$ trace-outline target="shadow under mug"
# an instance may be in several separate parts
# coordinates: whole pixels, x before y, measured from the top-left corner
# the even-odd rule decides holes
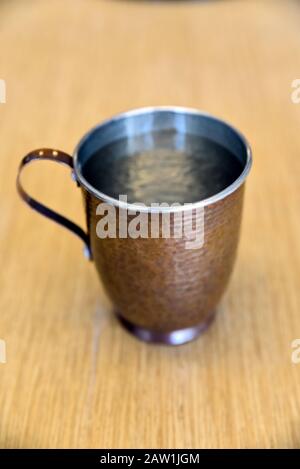
[[[138,109],[121,114],[96,126],[81,139],[72,156],[58,150],[42,149],[33,151],[23,158],[20,164],[16,187],[21,197],[29,206],[73,232],[83,240],[87,257],[93,260],[104,285],[113,303],[119,319],[125,328],[141,339],[150,342],[178,345],[194,339],[208,326],[214,316],[215,309],[227,285],[234,263],[238,242],[243,200],[244,184],[250,169],[252,160],[250,147],[244,137],[230,125],[219,119],[202,112],[190,109],[174,107],[155,107]],[[98,206],[104,203],[114,207],[117,219],[132,210],[137,214],[137,206],[112,197],[97,190],[83,175],[82,169],[87,160],[103,147],[118,140],[143,135],[162,130],[170,130],[180,133],[188,133],[200,138],[205,137],[227,149],[241,164],[241,173],[228,187],[210,197],[187,206],[154,209],[148,205],[139,210],[149,215],[150,226],[152,212],[169,213],[171,227],[175,233],[179,219],[176,215],[202,211],[204,232],[203,245],[196,249],[187,249],[185,236],[164,238],[159,230],[159,237],[135,238],[117,236],[113,238],[97,236]],[[85,206],[87,227],[86,231],[71,221],[30,197],[21,185],[20,175],[23,167],[34,160],[49,160],[65,164],[71,168],[75,180],[82,191]],[[194,223],[193,217],[186,216],[190,223]]]

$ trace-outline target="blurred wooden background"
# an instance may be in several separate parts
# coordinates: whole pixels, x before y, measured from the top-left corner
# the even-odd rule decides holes
[[[64,0],[40,1],[2,0],[0,4],[0,78],[7,81],[7,103],[0,105],[0,260],[0,338],[6,340],[7,364],[0,364],[0,447],[125,447],[187,447],[191,448],[250,447],[300,447],[300,366],[291,362],[291,341],[300,337],[300,188],[300,106],[291,102],[291,82],[300,76],[300,4],[296,1],[200,1],[164,2],[113,0]],[[190,106],[206,110],[230,121],[244,132],[253,146],[254,166],[247,185],[243,227],[238,260],[230,286],[220,306],[217,319],[209,331],[197,341],[177,349],[143,344],[121,329],[111,313],[111,308],[91,264],[82,257],[82,243],[69,233],[26,208],[16,196],[15,179],[18,162],[27,151],[40,146],[52,146],[71,152],[83,133],[101,120],[121,111],[140,106],[161,104]],[[34,194],[83,224],[81,196],[71,180],[68,170],[46,163],[30,167],[26,173],[26,186]]]

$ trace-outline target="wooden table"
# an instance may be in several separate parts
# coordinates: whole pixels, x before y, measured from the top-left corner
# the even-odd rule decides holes
[[[291,82],[300,76],[300,4],[295,1],[254,1],[160,2],[80,0],[16,1],[0,3],[0,78],[6,81],[6,104],[0,104],[1,161],[0,168],[0,241],[1,245],[0,300],[0,338],[6,341],[6,364],[0,364],[0,447],[72,447],[141,448],[300,447],[300,366],[291,362],[291,342],[300,336],[300,182],[300,104],[293,104]],[[247,187],[242,236],[236,268],[214,324],[198,341],[179,348],[146,345],[125,332],[116,321],[91,263],[84,260],[80,240],[27,209],[18,198],[15,189],[16,170],[21,157],[35,147],[52,146],[71,152],[82,134],[99,121],[121,111],[141,106],[160,104],[182,105],[204,109],[230,121],[245,133],[253,147],[254,165]],[[66,169],[46,163],[26,170],[25,183],[32,193],[82,224],[84,219],[81,198]]]

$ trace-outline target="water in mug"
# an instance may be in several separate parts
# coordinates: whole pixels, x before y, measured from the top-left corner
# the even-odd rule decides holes
[[[236,156],[224,147],[207,138],[184,133],[179,133],[173,130],[163,130],[118,140],[105,146],[91,156],[82,168],[82,173],[86,180],[95,188],[105,194],[118,199],[120,195],[127,195],[129,203],[139,202],[148,205],[152,203],[190,203],[202,200],[221,191],[233,183],[241,173],[243,168],[241,163]]]

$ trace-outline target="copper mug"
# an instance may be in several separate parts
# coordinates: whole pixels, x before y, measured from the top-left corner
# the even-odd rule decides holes
[[[174,107],[155,107],[138,109],[121,114],[93,128],[79,142],[72,157],[62,151],[43,148],[33,151],[22,159],[17,179],[17,188],[21,197],[30,207],[67,228],[83,240],[87,257],[93,260],[108,294],[112,301],[121,324],[129,331],[144,341],[177,345],[195,339],[210,323],[227,284],[233,267],[237,249],[243,202],[244,184],[252,163],[251,150],[245,138],[229,124],[206,113],[190,109]],[[156,237],[140,238],[121,237],[118,232],[116,238],[105,238],[97,236],[97,207],[104,203],[115,208],[118,220],[124,211],[137,210],[136,205],[122,201],[98,190],[83,176],[82,169],[87,160],[102,147],[122,138],[130,138],[141,134],[146,135],[164,129],[172,129],[179,134],[190,133],[199,138],[206,137],[228,149],[241,164],[241,173],[227,188],[205,199],[195,202],[190,206],[155,209],[146,206],[141,210],[148,215],[150,226],[152,212],[169,212],[171,227],[176,230],[177,213],[191,213],[195,210],[202,210],[204,225],[203,245],[197,249],[186,249],[186,239]],[[21,186],[20,174],[23,167],[34,160],[50,160],[70,166],[74,179],[82,192],[86,215],[86,230],[29,196]],[[193,217],[187,219],[193,224]]]

